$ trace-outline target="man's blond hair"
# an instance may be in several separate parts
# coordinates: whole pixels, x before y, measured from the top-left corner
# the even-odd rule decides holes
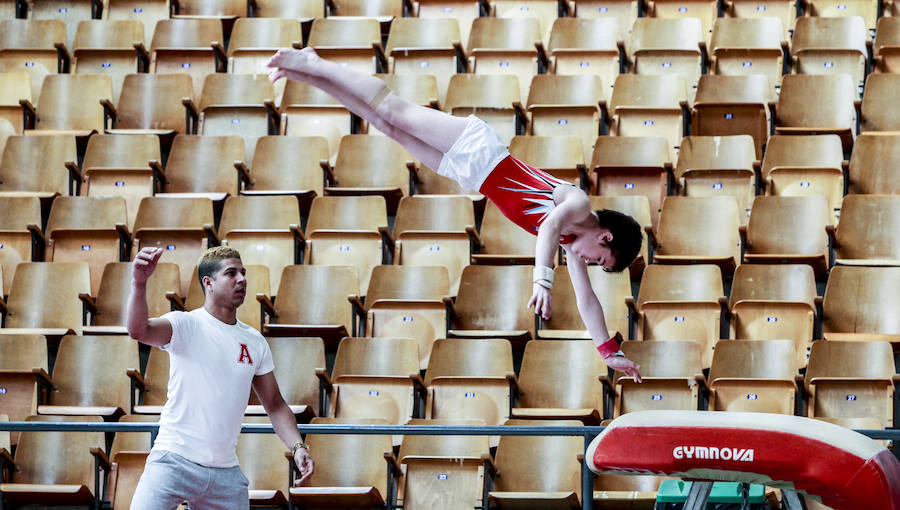
[[[234,248],[227,246],[218,246],[207,249],[201,256],[198,262],[198,277],[202,287],[204,276],[212,277],[214,273],[220,270],[222,261],[234,258],[241,259],[240,253]]]

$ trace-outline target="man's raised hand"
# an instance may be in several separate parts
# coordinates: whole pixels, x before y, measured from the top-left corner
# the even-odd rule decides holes
[[[135,284],[141,284],[145,283],[153,273],[163,252],[162,248],[142,248],[136,256],[133,262],[133,280]]]
[[[537,283],[533,284],[533,294],[529,301],[527,306],[530,308],[534,307],[534,313],[541,316],[546,320],[550,318],[552,309],[552,295],[550,290],[543,286]]]
[[[610,356],[604,360],[608,366],[614,370],[625,374],[633,378],[636,383],[640,383],[642,380],[639,371],[640,366],[636,364],[632,361],[622,356]]]

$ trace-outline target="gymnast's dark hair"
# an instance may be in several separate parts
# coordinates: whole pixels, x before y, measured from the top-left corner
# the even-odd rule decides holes
[[[612,239],[608,244],[616,260],[616,264],[607,270],[611,272],[621,272],[629,268],[632,263],[639,255],[643,239],[642,227],[632,216],[617,211],[606,209],[594,211],[600,226],[609,230],[612,235]]]

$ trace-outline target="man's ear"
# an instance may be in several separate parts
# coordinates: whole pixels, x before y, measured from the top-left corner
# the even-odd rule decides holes
[[[208,282],[212,283],[212,278],[209,276],[204,276],[201,281],[204,294],[206,293],[207,285]]]
[[[607,230],[602,232],[597,236],[597,240],[602,242],[609,243],[613,240],[613,236],[611,232]]]

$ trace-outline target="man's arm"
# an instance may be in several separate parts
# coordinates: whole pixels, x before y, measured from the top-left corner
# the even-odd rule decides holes
[[[568,256],[566,260],[569,273],[576,299],[577,306],[582,319],[592,339],[600,351],[601,345],[611,340],[609,332],[605,322],[605,317],[602,307],[593,290],[587,271],[587,267],[584,261],[578,257]],[[621,355],[605,355],[604,359],[609,367],[633,377],[636,383],[641,381],[639,366]]]
[[[545,320],[550,317],[552,310],[552,301],[550,289],[553,281],[548,281],[544,284],[538,283],[538,273],[546,268],[552,272],[562,230],[565,226],[581,220],[590,214],[590,203],[583,191],[572,186],[558,186],[554,191],[554,199],[557,204],[540,226],[538,231],[535,254],[535,270],[536,280],[533,286],[533,294],[527,306],[534,307],[535,314],[541,315]]]
[[[144,248],[137,255],[133,263],[133,271],[132,286],[127,309],[127,329],[130,336],[142,343],[154,346],[162,346],[168,344],[172,335],[172,326],[168,320],[160,318],[149,319],[146,298],[146,281],[153,273],[162,254],[162,248]]]
[[[302,439],[297,427],[297,422],[292,412],[284,400],[281,394],[273,372],[253,377],[253,388],[267,413],[276,433],[282,441],[294,453],[294,461],[300,472],[301,477],[295,481],[295,485],[300,485],[312,476],[314,469],[314,464],[308,450],[303,447],[294,448],[295,444],[302,443]]]

